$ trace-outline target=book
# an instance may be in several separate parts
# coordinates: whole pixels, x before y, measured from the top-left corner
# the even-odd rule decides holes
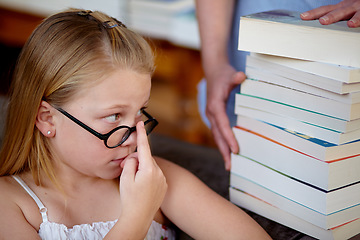
[[[244,107],[240,106],[236,106],[235,111],[236,114],[241,115],[252,118],[275,125],[288,129],[316,138],[332,143],[337,144],[342,144],[356,140],[360,138],[360,128],[354,129],[350,131],[342,132],[330,129],[325,128],[314,124],[312,124],[289,117],[285,115],[280,115],[265,111],[252,108]],[[360,126],[353,126],[355,127],[360,127]]]
[[[292,200],[300,204],[323,214],[332,214],[350,207],[354,207],[360,204],[360,182],[348,185],[343,187],[328,191],[318,188],[298,179],[289,176],[284,173],[275,170],[254,160],[242,155],[236,155],[236,158],[232,158],[232,165],[236,165],[230,172],[247,179],[255,183],[276,193]]]
[[[312,111],[306,109],[293,106],[285,103],[274,101],[260,97],[259,97],[238,93],[235,97],[235,107],[240,106],[257,109],[258,110],[267,111],[271,110],[272,113],[280,115],[285,115],[292,118],[305,122],[329,129],[337,131],[342,132],[352,131],[358,129],[360,123],[360,119],[348,121],[316,112]]]
[[[239,145],[241,154],[255,160],[260,163],[268,166],[277,171],[285,173],[289,176],[300,180],[327,191],[329,191],[351,184],[355,183],[360,181],[360,155],[344,158],[337,159],[331,162],[326,162],[313,157],[303,152],[294,149],[288,146],[239,126],[232,129]],[[236,154],[233,159],[236,160]],[[259,146],[262,150],[259,151]]]
[[[146,36],[154,38],[167,40],[177,45],[188,47],[194,49],[199,49],[200,42],[199,37],[198,28],[195,15],[195,5],[193,0],[170,0],[172,1],[156,0],[151,1],[147,0],[133,0],[128,2],[128,10],[127,15],[129,19],[128,27]]]
[[[326,63],[310,61],[298,59],[277,56],[271,55],[254,53],[250,53],[251,57],[255,58],[263,63],[270,63],[273,67],[275,66],[282,70],[292,72],[298,74],[304,74],[304,76],[312,76],[310,75],[325,77],[327,81],[331,81],[335,80],[344,83],[345,86],[349,84],[352,86],[350,83],[360,83],[360,68],[353,67],[334,64],[330,64]]]
[[[358,102],[351,104],[340,102],[330,99],[300,91],[282,86],[261,81],[246,79],[241,85],[241,93],[247,95],[264,98],[273,101],[287,104],[310,111],[317,112],[329,116],[342,119],[347,121],[354,120],[360,118],[360,103]]]
[[[232,165],[230,176],[230,200],[240,206],[312,236],[322,239],[345,239],[360,234],[360,55],[360,29],[348,28],[345,21],[329,25],[322,25],[317,21],[301,21],[299,12],[283,10],[268,11],[240,17],[238,50],[251,52],[247,58],[246,71],[247,79],[243,82],[235,100],[235,112],[238,116],[237,125],[233,130],[241,151],[231,156]]]
[[[318,239],[331,240],[338,240],[349,239],[355,236],[359,236],[360,228],[360,218],[347,223],[328,230],[317,226],[311,223],[293,215],[270,204],[245,192],[238,190],[234,188],[230,187],[229,189],[230,201],[239,206],[246,209],[279,223]]]
[[[276,67],[271,67],[267,68],[262,65],[260,61],[251,56],[247,56],[247,61],[246,68],[245,72],[248,78],[258,80],[283,86],[316,95],[335,100],[340,102],[349,103],[355,103],[360,101],[360,83],[352,83],[350,84],[342,83],[342,85],[354,86],[358,86],[358,89],[354,88],[348,93],[342,93],[331,91],[333,82],[341,83],[335,80],[329,79],[310,74],[311,77],[302,76],[305,74],[298,74],[294,72],[290,73],[283,73],[276,70]],[[322,83],[324,85],[319,85]]]
[[[329,25],[321,25],[318,20],[308,21],[301,20],[299,12],[284,10],[275,10],[272,11],[257,13],[241,17],[240,21],[238,49],[246,51],[287,57],[335,64],[360,68],[360,47],[359,43],[360,35],[360,28],[348,28],[345,20]]]
[[[172,0],[168,1],[160,0],[133,0],[129,2],[129,10],[131,13],[140,14],[148,14],[150,13],[154,15],[160,14],[171,15],[177,14],[180,12],[185,12],[193,9],[194,5],[194,4],[193,0]]]
[[[358,156],[360,155],[360,140],[354,141],[349,143],[338,145],[334,144],[318,139],[313,138],[297,132],[250,118],[238,115],[237,118],[237,127],[241,126],[243,128],[267,138],[289,147],[297,151],[302,152],[312,157],[326,162],[337,161],[342,158]]]
[[[331,214],[323,214],[313,210],[290,199],[276,193],[268,189],[263,187],[258,184],[247,179],[237,175],[233,173],[230,173],[230,187],[251,194],[251,195],[264,201],[291,214],[319,227],[326,229],[330,229],[343,224],[359,218],[360,214],[360,204]]]

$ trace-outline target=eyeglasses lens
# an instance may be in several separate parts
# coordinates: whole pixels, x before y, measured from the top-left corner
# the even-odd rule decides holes
[[[128,138],[130,134],[130,130],[127,128],[121,128],[111,134],[107,140],[107,145],[110,147],[114,147],[122,143]]]
[[[135,129],[129,128],[121,128],[116,131],[112,133],[109,137],[107,141],[107,146],[111,147],[115,147],[120,145],[128,139],[128,138],[134,130]],[[154,119],[150,119],[150,120],[145,121],[145,126],[146,134],[149,135],[156,125],[156,121]]]

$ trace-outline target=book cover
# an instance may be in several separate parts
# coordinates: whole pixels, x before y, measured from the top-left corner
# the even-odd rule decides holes
[[[265,82],[247,79],[241,84],[241,94],[243,94],[263,98],[269,100],[286,104],[290,105],[310,111],[317,112],[329,116],[342,119],[348,121],[354,120],[360,118],[360,103],[356,102],[352,104],[348,103],[340,102],[327,98],[311,94],[286,87]]]
[[[303,152],[298,151],[285,145],[241,127],[235,127],[233,130],[240,149],[240,154],[248,157],[268,166],[277,171],[283,172],[290,176],[303,181],[327,191],[335,189],[360,181],[360,155],[353,157],[344,158],[331,162],[322,161],[311,156]],[[236,159],[237,154],[232,157]]]
[[[360,140],[354,141],[349,143],[338,145],[334,144],[318,139],[287,129],[282,128],[278,126],[259,121],[255,119],[249,118],[239,115],[237,121],[237,127],[242,127],[248,130],[253,132],[254,134],[258,134],[266,138],[271,139],[279,143],[323,161],[329,162],[336,161],[343,158],[356,156],[360,155]]]
[[[290,71],[294,70],[294,73],[298,74],[301,73],[308,75],[310,74],[323,77],[329,81],[335,80],[346,85],[353,83],[360,83],[360,68],[358,68],[347,66],[310,61],[298,59],[282,57],[278,56],[263,54],[254,53],[250,53],[251,57],[259,60],[263,62],[271,63],[273,66],[277,66]]]
[[[268,203],[245,192],[230,187],[229,190],[230,197],[230,201],[237,205],[263,216],[267,218],[289,227],[313,237],[319,239],[334,240],[338,240],[349,239],[356,236],[360,233],[360,219],[355,220],[347,223],[328,230],[319,227],[309,222],[295,216]]]
[[[238,175],[231,173],[230,176],[230,187],[241,191],[246,192],[266,202],[291,214],[324,229],[330,229],[343,224],[359,218],[360,214],[360,204],[331,214],[323,214],[298,203],[290,199],[278,194],[251,181]]]
[[[331,143],[338,144],[342,144],[356,140],[360,138],[360,128],[354,129],[350,131],[342,132],[322,127],[321,126],[309,123],[292,118],[285,115],[281,115],[266,111],[240,106],[236,106],[235,110],[235,114],[236,114],[259,120],[268,123],[288,129],[298,132],[311,137],[320,139]],[[360,126],[353,126],[355,127],[360,127]]]
[[[283,86],[320,96],[331,99],[341,102],[348,103],[354,103],[360,101],[360,83],[354,83],[350,84],[338,82],[338,81],[322,77],[312,74],[308,75],[301,73],[295,73],[299,70],[279,70],[275,64],[273,68],[270,63],[263,64],[263,62],[251,56],[247,56],[245,74],[246,72],[247,78],[259,80]],[[346,93],[341,92],[340,87],[338,92],[332,91],[334,85],[342,85],[341,89],[344,89],[344,86],[354,86],[350,93]]]
[[[347,208],[356,206],[360,204],[360,182],[352,184],[336,189],[328,191],[323,190],[298,179],[291,177],[284,173],[275,170],[267,166],[247,157],[241,155],[237,155],[236,158],[232,159],[232,165],[236,165],[230,172],[256,183],[261,186],[298,203],[323,214],[331,214],[343,210]]]
[[[280,102],[274,101],[260,97],[238,93],[235,97],[235,107],[240,106],[251,108],[263,111],[270,111],[274,114],[283,115],[300,121],[319,126],[325,128],[330,129],[341,132],[352,131],[358,129],[360,125],[360,119],[353,120],[349,121],[342,119],[330,116],[313,111]]]
[[[338,22],[330,25],[321,25],[317,20],[311,21],[305,21],[301,20],[299,12],[283,10],[275,10],[273,11],[258,13],[241,17],[239,29],[239,38],[238,49],[246,51],[287,57],[315,61],[355,67],[360,68],[360,46],[359,42],[360,36],[360,28],[348,28],[345,21]]]

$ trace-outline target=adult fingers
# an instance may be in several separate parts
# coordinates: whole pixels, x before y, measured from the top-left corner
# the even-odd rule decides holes
[[[235,72],[237,73],[233,74],[232,78],[232,82],[234,86],[233,88],[242,83],[246,78],[246,77],[245,73],[241,72]]]
[[[353,28],[360,27],[360,10],[358,10],[348,22],[347,24],[349,28],[350,27]]]
[[[208,111],[208,117],[211,123],[211,130],[215,141],[222,155],[225,162],[225,167],[228,171],[230,167],[230,151],[238,152],[238,146],[235,138],[230,127],[229,120],[225,110],[225,103],[217,103],[217,105],[213,104],[214,108],[212,110],[211,106]]]
[[[319,19],[319,23],[326,25],[334,23],[342,20],[346,20],[351,19],[347,22],[349,27],[360,27],[360,0],[346,0],[334,5],[328,5],[324,6],[305,12],[300,15],[303,20],[310,20]]]
[[[335,10],[337,8],[336,5],[327,5],[325,6],[321,6],[321,7],[310,10],[301,14],[300,17],[304,20],[313,20],[318,19],[331,11]]]
[[[355,12],[354,8],[350,5],[346,5],[341,7],[340,7],[333,10],[323,16],[322,15],[319,19],[319,22],[324,25],[326,25],[334,23],[339,21],[344,20],[351,18],[354,14]]]
[[[225,166],[225,169],[229,171],[231,167],[231,161],[230,154],[231,152],[229,147],[226,142],[226,141],[221,134],[218,128],[214,128],[213,130],[212,128],[212,133],[219,150],[223,158]]]

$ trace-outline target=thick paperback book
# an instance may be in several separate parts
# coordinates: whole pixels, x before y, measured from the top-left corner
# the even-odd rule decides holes
[[[330,25],[321,25],[318,20],[308,21],[301,20],[299,12],[283,10],[275,10],[273,11],[258,13],[241,17],[239,29],[239,38],[238,49],[251,52],[261,53],[281,56],[314,61],[329,63],[355,67],[360,67],[360,46],[359,42],[360,36],[360,28],[349,28],[344,20]]]

